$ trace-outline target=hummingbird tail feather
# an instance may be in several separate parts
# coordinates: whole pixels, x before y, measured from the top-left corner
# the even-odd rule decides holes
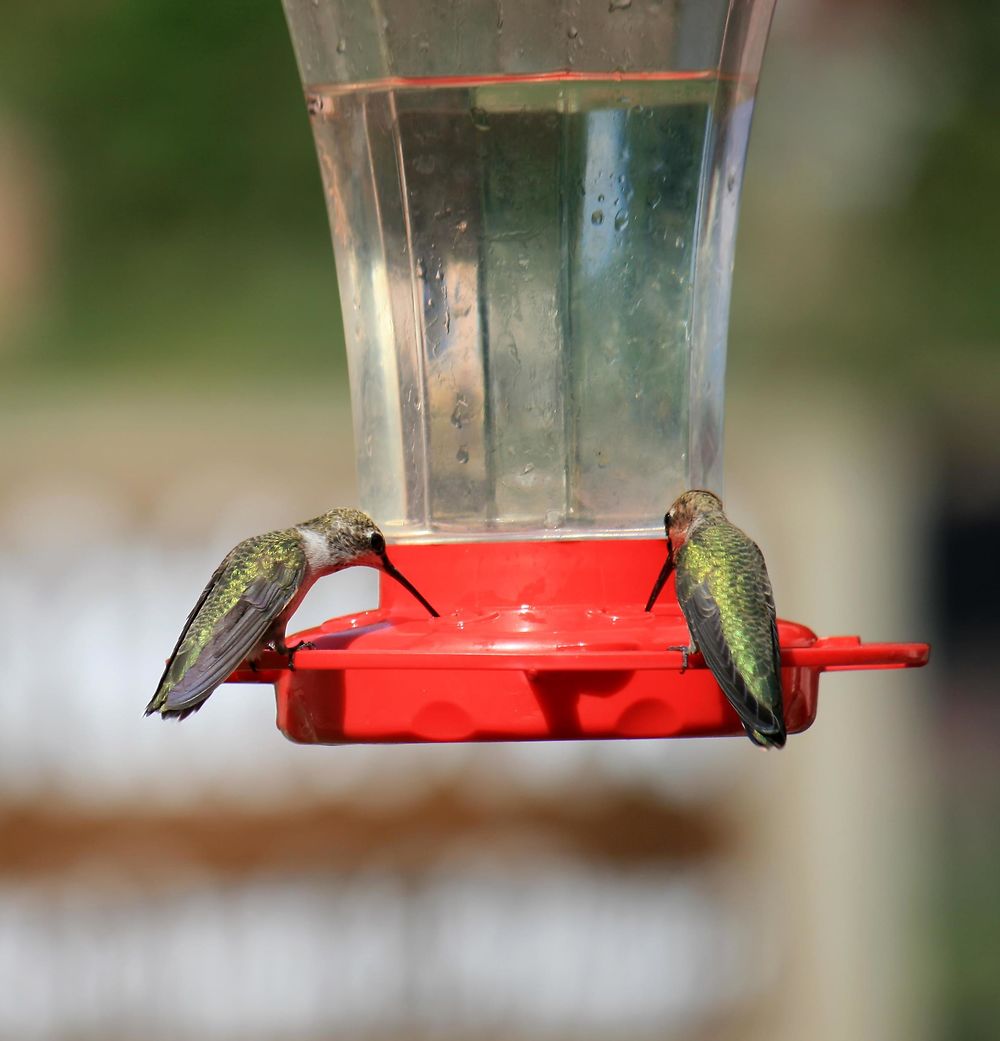
[[[171,709],[166,707],[160,710],[161,717],[165,719],[173,718],[178,720],[182,720],[197,711],[204,704],[204,700],[194,705],[183,708]]]
[[[194,692],[179,692],[176,688],[167,692],[158,694],[150,703],[146,710],[146,716],[157,712],[164,718],[172,718],[183,719],[200,709],[213,691],[213,687],[206,690],[202,690]]]
[[[779,721],[774,729],[764,731],[744,724],[747,735],[751,742],[759,747],[780,749],[785,746],[787,738],[787,732],[784,725]]]

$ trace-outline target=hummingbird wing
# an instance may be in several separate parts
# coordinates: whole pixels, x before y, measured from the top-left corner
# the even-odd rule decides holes
[[[767,673],[772,682],[768,684],[767,704],[772,708],[772,727],[768,730],[747,728],[747,735],[753,743],[763,747],[783,747],[787,739],[787,733],[784,720],[781,680],[780,647],[773,591],[763,560],[762,554],[756,544],[752,544],[761,562],[762,594],[769,620],[768,635],[768,645],[770,652],[770,668]]]
[[[157,685],[156,692],[145,710],[147,715],[159,708],[162,702],[158,702],[164,687],[173,672],[176,683],[177,662],[179,654],[191,628],[192,624],[229,564],[235,550],[226,556],[214,572],[188,616],[172,651],[166,662],[164,670]]]
[[[676,576],[677,596],[693,639],[722,690],[738,714],[752,742],[781,747],[787,736],[783,719],[779,648],[773,595],[760,549],[738,529],[728,525],[729,531],[702,531],[683,546]]]
[[[270,627],[294,598],[305,576],[306,560],[302,546],[296,541],[274,539],[281,532],[246,540],[234,549],[217,568],[187,620],[155,693],[146,709],[146,715],[159,711],[162,715],[182,718],[199,708],[212,692],[265,638]]]

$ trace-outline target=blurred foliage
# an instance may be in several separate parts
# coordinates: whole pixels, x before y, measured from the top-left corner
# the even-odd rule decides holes
[[[343,358],[342,335],[322,194],[293,54],[278,0],[201,4],[191,0],[110,0],[86,6],[63,1],[47,5],[7,5],[0,45],[0,108],[25,128],[51,168],[56,235],[52,293],[2,360],[6,373],[54,379],[113,373],[188,381],[240,370],[251,378],[288,351],[311,371],[339,371]],[[943,9],[917,5],[904,16],[934,39],[954,95],[946,116],[924,143],[906,195],[887,207],[852,216],[839,232],[855,242],[829,274],[815,305],[781,321],[783,285],[743,278],[748,250],[759,257],[768,244],[743,232],[735,287],[732,368],[737,380],[770,365],[824,365],[885,382],[884,392],[947,396],[962,364],[993,365],[1000,322],[1000,293],[995,292],[1000,222],[995,192],[1000,179],[1000,86],[1000,7],[988,0],[962,0]],[[748,184],[753,193],[753,151]]]
[[[960,343],[977,352],[985,350],[995,357],[1000,346],[1000,294],[996,290],[1000,256],[1000,211],[995,190],[1000,180],[1000,6],[990,0],[963,0],[936,10],[932,30],[945,45],[943,52],[952,63],[959,92],[950,117],[930,137],[911,193],[890,224],[890,248],[909,265],[913,280],[905,286],[906,298],[892,302],[907,319],[911,331],[937,349]]]
[[[918,148],[899,192],[888,205],[868,207],[830,219],[824,229],[840,241],[837,261],[824,272],[825,285],[810,309],[799,308],[769,270],[770,282],[753,275],[754,261],[774,248],[760,228],[754,238],[740,234],[734,291],[731,370],[736,377],[760,375],[760,366],[824,366],[872,384],[875,393],[906,397],[912,406],[937,405],[955,416],[971,409],[983,420],[995,413],[989,381],[1000,377],[1000,294],[996,290],[1000,261],[1000,209],[996,192],[1000,171],[1000,8],[993,0],[959,0],[949,5],[908,4],[888,18],[873,5],[870,24],[887,61],[920,64],[910,73],[927,108]],[[810,247],[810,228],[804,228],[787,267],[801,266]],[[769,81],[766,61],[757,124],[767,119]],[[747,204],[757,190],[754,146],[751,142]],[[835,36],[842,11],[833,3],[828,34]],[[837,180],[837,141],[826,142]],[[795,84],[786,79],[778,89],[794,92]],[[782,315],[790,303],[793,319]]]
[[[1000,208],[996,195],[1000,172],[1000,6],[988,0],[966,0],[943,9],[936,29],[950,42],[960,93],[952,115],[931,137],[913,191],[893,223],[893,246],[913,265],[914,277],[910,306],[901,305],[903,311],[915,310],[916,321],[939,343],[949,338],[997,351],[1000,328],[1000,294],[996,290],[1000,253]]]
[[[60,153],[66,212],[76,262],[81,248],[92,249],[175,231],[178,223],[204,229],[206,223],[221,225],[248,209],[259,209],[261,229],[303,232],[314,219],[316,206],[305,204],[302,196],[315,190],[316,178],[301,156],[307,147],[306,126],[296,72],[279,5],[273,1],[205,5],[191,0],[155,0],[145,4],[61,5],[22,9],[6,22],[0,80],[8,100],[39,121]]]
[[[0,105],[25,127],[51,166],[56,227],[56,288],[12,364],[45,370],[45,376],[148,362],[162,374],[239,363],[252,371],[293,345],[297,361],[330,365],[337,352],[340,318],[322,192],[292,49],[278,0],[202,4],[192,0],[109,1],[99,4],[20,5],[6,11],[0,43]]]

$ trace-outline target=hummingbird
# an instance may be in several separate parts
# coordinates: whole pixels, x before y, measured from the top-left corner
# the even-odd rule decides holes
[[[691,636],[691,646],[668,648],[684,653],[682,668],[686,668],[689,654],[699,650],[721,689],[738,714],[750,740],[758,746],[781,748],[787,740],[783,711],[779,645],[772,589],[761,550],[745,533],[727,520],[720,498],[710,491],[690,490],[678,497],[664,517],[668,548],[667,559],[656,580],[645,608],[649,612],[672,571],[676,569],[676,595]]]
[[[245,658],[256,669],[256,657],[269,646],[287,657],[291,669],[296,651],[314,646],[304,640],[290,647],[284,642],[287,623],[314,582],[320,577],[354,565],[379,568],[400,583],[435,617],[439,614],[389,560],[384,535],[370,517],[356,509],[338,508],[295,526],[247,538],[230,551],[218,566],[188,617],[145,714],[159,713],[164,717],[183,718],[197,710]]]

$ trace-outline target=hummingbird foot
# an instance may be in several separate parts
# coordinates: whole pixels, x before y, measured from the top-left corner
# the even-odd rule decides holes
[[[279,652],[287,654],[287,666],[290,671],[295,671],[294,658],[296,653],[303,649],[315,649],[315,644],[309,641],[304,640],[292,646],[286,646],[282,648],[276,648]]]
[[[688,668],[690,655],[697,652],[697,647],[694,645],[676,645],[665,648],[669,651],[681,652],[682,657],[682,663],[680,673],[683,674]]]

